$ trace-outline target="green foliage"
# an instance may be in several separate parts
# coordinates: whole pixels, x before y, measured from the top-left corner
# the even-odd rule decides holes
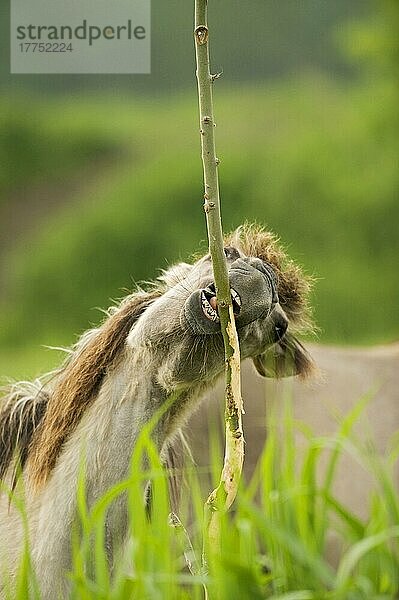
[[[329,2],[318,0],[309,0],[278,2],[267,2],[263,0],[252,0],[248,3],[237,0],[228,3],[228,17],[225,5],[220,2],[214,2],[209,5],[212,29],[217,34],[212,41],[213,57],[217,68],[223,67],[228,82],[263,80],[270,77],[283,76],[303,68],[313,68],[338,73],[348,73],[347,63],[340,57],[331,39],[330,30],[352,16],[358,18],[370,13],[372,2],[368,0],[336,0]],[[46,95],[58,90],[66,94],[94,89],[99,95],[110,90],[132,89],[133,93],[144,92],[151,94],[183,88],[190,89],[195,85],[193,56],[191,52],[193,41],[192,31],[193,2],[182,2],[178,0],[152,0],[151,46],[152,60],[152,76],[96,75],[75,75],[71,77],[55,77],[51,75],[37,75],[33,77],[17,77],[10,75],[8,61],[4,59],[0,64],[0,83],[3,89],[7,86],[19,89],[42,90]],[[3,57],[9,52],[9,26],[10,20],[8,3],[2,2],[0,6],[0,52]]]
[[[51,131],[46,120],[46,116],[36,104],[34,113],[31,111],[30,102],[21,100],[4,98],[0,105],[0,204],[6,201],[6,195],[11,191],[23,191],[25,186],[40,182],[45,174],[47,184],[61,178],[86,162],[88,163],[108,155],[115,150],[110,140],[106,138],[101,132],[93,132],[89,134],[85,129],[70,136],[63,130],[62,119],[56,131]]]
[[[346,27],[342,28],[339,35],[341,43],[345,49],[346,53],[359,63],[366,65],[369,71],[387,76],[391,79],[398,75],[399,61],[399,43],[397,34],[399,23],[399,6],[396,0],[378,0],[375,4],[375,12],[373,20],[356,20]]]
[[[202,599],[204,583],[211,599],[336,600],[387,600],[396,598],[399,591],[399,500],[395,491],[393,473],[397,465],[398,449],[396,441],[385,457],[379,456],[370,443],[362,442],[352,433],[353,426],[366,403],[365,398],[342,422],[335,436],[316,437],[302,424],[293,421],[289,402],[282,423],[271,417],[268,438],[251,483],[241,486],[234,513],[223,516],[221,522],[221,549],[210,549],[207,556],[208,570],[199,569],[190,575],[183,556],[189,545],[169,523],[166,475],[151,441],[149,426],[145,428],[134,450],[129,478],[112,488],[90,509],[86,506],[83,472],[78,491],[79,523],[74,536],[71,598],[122,600],[132,597],[145,598]],[[371,505],[369,517],[362,521],[333,496],[337,464],[346,452],[355,457],[374,483],[370,498],[364,498]],[[125,560],[118,560],[115,578],[110,580],[107,570],[103,542],[105,514],[110,503],[122,493],[127,493],[132,533]],[[187,483],[190,493],[183,493],[182,521],[189,523],[188,531],[199,563],[202,549],[203,505],[204,496],[196,469],[187,468]],[[16,594],[9,592],[9,599],[26,598],[31,569],[28,553],[20,572]],[[332,532],[343,549],[338,564],[334,568],[326,558],[326,538]],[[143,487],[149,479],[153,486],[153,507],[151,522],[146,517],[143,502]],[[303,460],[297,461],[296,435],[305,435]],[[219,465],[214,465],[212,476],[217,481]],[[143,455],[147,457],[147,468],[143,468]],[[320,477],[322,463],[325,475]]]
[[[389,82],[347,89],[313,76],[300,82],[289,81],[264,88],[221,90],[217,98],[218,144],[222,150],[220,169],[224,230],[232,229],[245,220],[257,220],[279,233],[290,254],[317,278],[313,302],[322,340],[334,342],[384,342],[395,338],[399,330],[397,262],[399,239],[396,233],[398,175],[396,165],[397,137],[392,116],[396,92]],[[196,100],[192,96],[165,103],[135,102],[110,99],[40,102],[40,108],[31,102],[31,113],[46,114],[44,133],[56,137],[68,146],[84,132],[88,139],[106,139],[115,146],[132,148],[133,167],[123,160],[105,174],[99,169],[97,183],[41,223],[39,233],[26,239],[6,256],[6,291],[0,313],[0,345],[11,349],[19,344],[70,344],[73,335],[102,318],[92,308],[108,306],[110,298],[120,297],[138,281],[154,278],[161,268],[180,259],[186,260],[205,238],[204,221],[201,217],[202,176],[192,108]]]

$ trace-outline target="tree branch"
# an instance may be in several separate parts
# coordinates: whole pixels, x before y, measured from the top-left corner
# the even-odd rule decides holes
[[[205,505],[207,516],[207,541],[214,550],[219,544],[219,525],[218,514],[229,509],[236,496],[241,475],[244,456],[244,439],[242,427],[242,417],[243,409],[240,379],[240,353],[234,317],[227,266],[224,251],[223,236],[221,220],[218,174],[219,161],[216,156],[214,131],[215,125],[213,111],[212,84],[217,77],[210,72],[209,47],[209,33],[207,17],[207,0],[195,0],[195,27],[194,32],[196,55],[202,159],[204,176],[204,204],[217,298],[217,302],[225,351],[226,378],[225,397],[226,436],[224,464],[219,485],[209,496]]]

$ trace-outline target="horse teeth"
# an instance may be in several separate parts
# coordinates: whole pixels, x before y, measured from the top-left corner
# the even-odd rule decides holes
[[[219,317],[217,311],[214,310],[207,299],[203,291],[201,294],[201,302],[203,311],[206,317],[215,322],[219,322]]]
[[[234,302],[240,307],[241,307],[242,303],[241,304],[241,299],[237,292],[232,288],[230,288],[231,296]]]

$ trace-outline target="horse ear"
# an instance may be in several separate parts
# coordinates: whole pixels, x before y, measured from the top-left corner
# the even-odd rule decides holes
[[[263,353],[253,358],[253,362],[256,369],[261,376],[269,378],[279,378],[299,375],[302,379],[307,377],[314,371],[314,364],[312,359],[307,351],[301,343],[291,334],[287,333],[284,338],[269,348]]]

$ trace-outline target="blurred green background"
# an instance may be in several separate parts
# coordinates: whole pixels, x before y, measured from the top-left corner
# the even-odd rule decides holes
[[[192,34],[192,2],[152,0],[152,74],[147,76],[13,76],[9,74],[7,7],[1,7],[0,130],[0,376],[32,376],[58,363],[59,354],[42,346],[70,345],[86,327],[102,319],[98,307],[105,307],[137,282],[154,278],[163,267],[206,247]],[[277,232],[290,253],[317,279],[312,301],[321,341],[348,344],[386,343],[398,338],[399,327],[397,262],[399,253],[398,152],[399,6],[397,0],[210,1],[213,67],[225,71],[214,90],[224,227],[226,231],[246,220],[256,220]]]

